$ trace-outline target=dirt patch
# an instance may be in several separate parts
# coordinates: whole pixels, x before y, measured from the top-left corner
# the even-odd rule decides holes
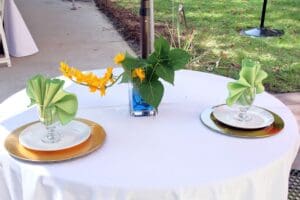
[[[110,0],[95,0],[96,4],[100,11],[106,15],[109,18],[116,29],[122,36],[124,39],[135,52],[139,55],[140,55],[140,39],[141,35],[140,30],[140,20],[139,16],[131,11],[131,10],[123,8],[119,6],[114,2]],[[161,23],[155,23],[155,34],[157,35],[161,35],[168,38],[169,36],[169,31],[166,25],[165,25]]]

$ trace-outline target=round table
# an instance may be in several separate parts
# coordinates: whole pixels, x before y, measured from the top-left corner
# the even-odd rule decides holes
[[[85,157],[65,162],[48,164],[34,164],[17,160],[9,156],[2,144],[0,148],[0,192],[2,200],[11,199],[15,200],[52,199],[74,200],[113,199],[164,200],[183,199],[190,200],[194,199],[217,200],[283,200],[287,200],[289,172],[299,146],[299,136],[296,120],[288,108],[278,100],[269,94],[265,93],[258,95],[255,101],[255,105],[266,108],[278,114],[284,119],[285,127],[280,133],[274,136],[260,139],[245,139],[225,136],[210,130],[201,123],[199,115],[205,108],[224,103],[227,96],[226,83],[232,79],[194,71],[183,70],[176,73],[175,87],[165,83],[165,94],[159,109],[158,115],[154,117],[130,117],[128,109],[128,86],[124,84],[117,85],[109,89],[105,97],[100,97],[100,94],[92,94],[88,92],[88,88],[74,84],[69,81],[66,82],[66,90],[78,94],[79,108],[77,117],[89,119],[102,125],[106,131],[107,137],[103,146],[95,152]],[[1,144],[11,131],[22,125],[38,119],[35,108],[26,108],[29,102],[24,90],[5,100],[1,106],[0,118]],[[104,71],[95,71],[100,74]]]

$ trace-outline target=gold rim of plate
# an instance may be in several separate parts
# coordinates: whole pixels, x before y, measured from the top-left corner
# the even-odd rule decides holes
[[[260,138],[269,137],[278,134],[284,127],[284,122],[282,118],[280,116],[273,112],[266,109],[260,107],[260,108],[265,110],[273,115],[274,119],[274,121],[271,125],[264,128],[258,129],[254,129],[250,130],[244,129],[234,128],[226,125],[220,122],[214,117],[212,113],[214,106],[213,108],[209,108],[203,111],[201,114],[200,118],[204,125],[205,125],[210,129],[216,132],[226,135],[234,137],[247,138]]]
[[[22,131],[27,127],[35,123],[38,123],[38,121],[27,124],[15,129],[12,133],[8,135],[5,141],[5,147],[6,149],[12,157],[25,161],[35,162],[42,163],[59,162],[73,159],[85,156],[93,152],[102,146],[106,138],[106,134],[103,128],[98,124],[90,120],[77,118],[76,120],[84,123],[91,128],[91,134],[89,138],[84,142],[76,146],[67,149],[55,151],[37,151],[28,149],[23,146],[19,143],[19,136]]]

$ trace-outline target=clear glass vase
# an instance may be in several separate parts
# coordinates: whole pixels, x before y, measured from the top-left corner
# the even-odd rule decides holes
[[[129,96],[130,114],[132,116],[140,117],[143,116],[155,116],[157,113],[156,109],[152,106],[150,105],[146,102],[144,100],[141,96],[137,89],[132,85],[130,85],[129,88]]]
[[[61,125],[58,119],[56,109],[55,107],[47,107],[39,106],[38,109],[39,114],[39,118],[40,122],[44,125],[46,129],[46,133],[41,139],[42,142],[47,143],[56,143],[60,141],[61,139],[61,135],[59,131]]]
[[[244,91],[240,98],[236,101],[236,105],[238,110],[237,116],[236,114],[235,119],[242,122],[246,122],[252,120],[251,114],[250,116],[248,112],[252,105],[255,99],[256,94],[256,90],[253,86],[253,88],[250,88]]]

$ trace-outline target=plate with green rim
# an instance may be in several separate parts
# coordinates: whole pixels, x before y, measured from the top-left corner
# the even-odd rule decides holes
[[[273,115],[274,119],[274,122],[269,126],[264,128],[258,129],[251,129],[251,130],[235,128],[228,126],[218,121],[213,115],[213,111],[214,107],[210,108],[208,108],[203,111],[200,116],[202,123],[210,129],[216,132],[226,135],[234,137],[247,138],[260,138],[269,137],[278,134],[284,127],[284,122],[282,118],[280,116],[273,112],[266,109],[265,110],[269,112]]]

